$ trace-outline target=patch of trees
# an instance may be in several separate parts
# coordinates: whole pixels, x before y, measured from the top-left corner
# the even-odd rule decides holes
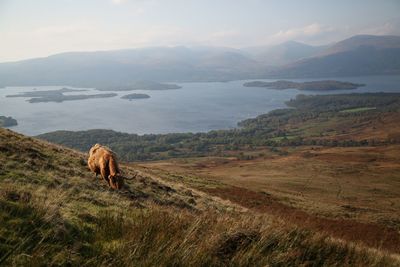
[[[280,80],[272,82],[257,81],[247,82],[242,85],[248,87],[262,87],[281,90],[288,89],[292,89],[294,88],[299,90],[314,91],[323,91],[342,90],[346,90],[357,89],[358,87],[365,86],[364,84],[357,84],[348,82],[344,82],[331,80],[313,81],[307,82],[295,82],[283,80]]]
[[[8,127],[15,126],[19,123],[16,122],[18,121],[11,117],[1,116],[0,117],[0,127]]]
[[[400,100],[399,102],[400,94],[398,93],[369,93],[357,94],[353,93],[351,94],[327,95],[305,95],[301,94],[296,96],[296,98],[286,102],[289,107],[295,108],[303,112],[307,111],[318,112],[338,111],[348,109],[362,107],[375,107],[385,111],[396,110],[400,108]]]
[[[134,93],[132,94],[128,94],[121,97],[121,99],[133,100],[136,99],[145,99],[150,98],[150,96],[146,94],[142,94]]]

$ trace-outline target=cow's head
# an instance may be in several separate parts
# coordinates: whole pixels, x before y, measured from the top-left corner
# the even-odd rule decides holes
[[[112,175],[109,176],[110,186],[114,189],[116,189],[120,190],[124,185],[124,177],[119,175],[110,176]]]

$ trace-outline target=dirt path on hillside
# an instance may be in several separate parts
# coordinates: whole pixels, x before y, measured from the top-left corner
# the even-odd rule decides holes
[[[281,218],[303,227],[311,228],[328,234],[334,237],[350,241],[359,241],[370,247],[384,249],[396,253],[400,253],[400,235],[396,230],[375,224],[370,224],[359,222],[353,220],[335,219],[330,219],[316,216],[286,205],[279,202],[269,195],[264,193],[255,192],[244,188],[232,186],[222,188],[203,188],[201,189],[211,194],[231,201],[239,204],[247,208],[261,212],[265,212]]]

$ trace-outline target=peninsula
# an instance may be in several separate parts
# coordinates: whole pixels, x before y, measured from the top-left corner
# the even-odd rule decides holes
[[[365,84],[358,84],[354,83],[331,80],[314,81],[306,82],[297,82],[282,80],[277,80],[279,81],[271,82],[258,81],[248,82],[244,83],[243,86],[248,87],[262,87],[272,89],[282,90],[287,89],[295,89],[309,91],[323,91],[344,90],[348,90],[357,89],[358,87],[365,86]]]
[[[56,95],[60,95],[65,93],[76,92],[89,91],[85,89],[76,89],[64,88],[60,88],[62,89],[52,90],[48,90],[38,91],[35,89],[33,89],[34,91],[25,92],[13,95],[8,95],[5,97],[50,97]]]
[[[97,98],[101,98],[114,97],[118,95],[115,93],[97,94],[85,95],[87,94],[73,95],[65,95],[65,93],[77,92],[88,91],[83,89],[75,89],[63,88],[58,90],[38,91],[24,92],[19,94],[13,95],[8,95],[5,97],[31,97],[28,102],[32,103],[47,102],[56,102],[60,103],[64,101],[82,100],[86,99]]]

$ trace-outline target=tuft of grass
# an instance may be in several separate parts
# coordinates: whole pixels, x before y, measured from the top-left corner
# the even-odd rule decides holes
[[[375,107],[358,107],[360,108],[355,108],[347,109],[339,111],[341,113],[352,113],[366,111],[370,110],[374,110],[377,108]]]
[[[174,213],[154,206],[152,209],[139,213],[120,215],[105,214],[99,217],[94,232],[95,238],[94,242],[101,253],[94,258],[89,259],[90,264],[120,266],[268,266],[297,266],[301,265],[318,266],[390,266],[396,264],[393,259],[383,254],[367,252],[354,244],[342,244],[307,230],[292,227],[263,216],[255,216],[251,214],[234,215],[209,212],[199,215],[194,215],[188,212]],[[112,230],[116,225],[119,230]]]

